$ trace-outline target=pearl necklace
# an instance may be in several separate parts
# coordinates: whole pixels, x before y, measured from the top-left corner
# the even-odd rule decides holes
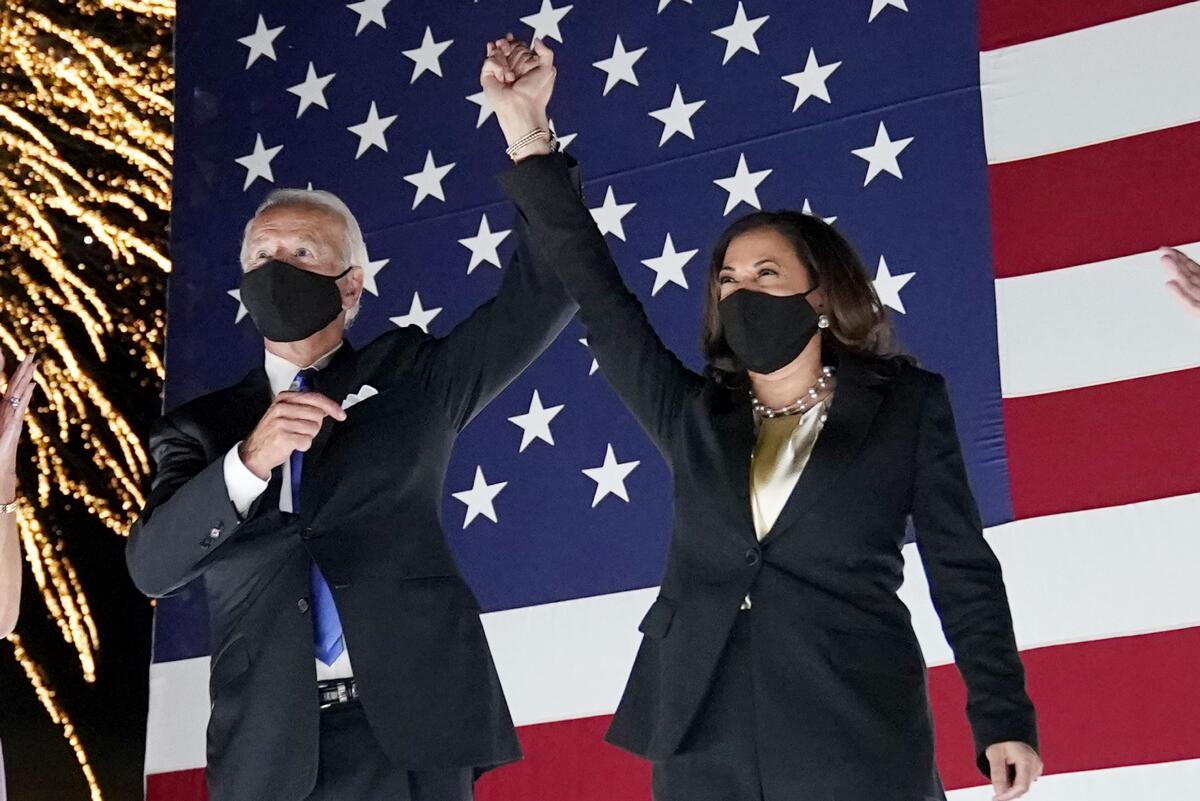
[[[821,399],[822,395],[832,391],[835,385],[834,375],[836,371],[833,366],[823,366],[822,374],[818,381],[807,390],[802,397],[792,403],[779,408],[768,407],[759,401],[751,388],[750,392],[754,413],[760,417],[771,418],[783,416],[802,415],[816,405]]]

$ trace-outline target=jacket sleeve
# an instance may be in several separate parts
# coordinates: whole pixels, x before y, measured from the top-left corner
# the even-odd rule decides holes
[[[576,187],[569,181],[568,164],[559,154],[526,158],[500,178],[528,229],[535,257],[555,268],[580,308],[580,316],[587,329],[589,345],[607,380],[661,449],[669,442],[682,400],[701,391],[704,378],[687,368],[662,342],[654,331],[639,301],[623,282],[604,239]]]
[[[931,597],[967,689],[967,713],[972,728],[978,767],[985,777],[991,775],[985,753],[986,747],[1001,741],[1019,741],[1038,749],[1035,711],[1026,690],[1024,670],[1019,657],[1000,564],[983,535],[981,519],[967,477],[946,384],[942,376],[934,375],[926,391],[919,428],[912,513],[918,548],[928,580]]]
[[[456,429],[460,431],[551,344],[575,314],[576,306],[556,274],[531,247],[529,226],[519,218],[516,223],[517,247],[505,270],[497,295],[482,305],[444,337],[428,337],[417,347],[416,368],[451,416]],[[572,168],[571,181],[578,185],[578,172]]]
[[[187,433],[179,422],[168,416],[159,420],[150,438],[150,451],[156,467],[150,490],[148,503],[131,529],[126,546],[126,563],[132,579],[139,590],[150,597],[162,597],[171,594],[202,573],[207,559],[234,534],[243,521],[230,498],[225,479],[224,452],[210,460],[200,440]],[[259,497],[246,515],[251,516],[262,501]]]

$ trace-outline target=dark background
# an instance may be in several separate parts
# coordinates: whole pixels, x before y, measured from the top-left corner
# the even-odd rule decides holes
[[[73,726],[105,801],[140,801],[142,793],[152,606],[131,584],[124,561],[125,538],[103,524],[82,502],[54,488],[36,516],[57,558],[70,559],[99,635],[94,683],[86,683],[76,651],[60,634],[26,562],[23,567],[23,595],[16,635]],[[112,315],[112,324],[97,331],[108,353],[100,357],[81,321],[68,310],[39,299],[30,284],[54,287],[57,281],[47,266],[7,237],[0,239],[0,313],[5,331],[44,358],[42,376],[52,386],[68,379],[63,362],[46,343],[47,335],[61,334],[86,380],[95,384],[143,442],[161,409],[162,380],[145,354],[163,355],[167,274],[150,260],[115,261],[81,218],[49,207],[58,190],[38,177],[12,147],[0,146],[0,171],[43,207],[58,239],[58,255],[87,283]],[[98,7],[92,0],[6,0],[0,6],[0,103],[17,110],[47,139],[63,162],[100,186],[114,189],[124,180],[149,182],[136,162],[110,152],[36,111],[44,101],[67,123],[95,132],[97,123],[64,103],[64,86],[46,83],[51,66],[76,55],[64,38],[49,33],[23,40],[18,32],[39,21],[81,37],[99,51],[99,41],[139,68],[136,85],[170,96],[173,18],[169,12],[137,14]],[[52,720],[14,654],[13,642],[0,642],[0,735],[9,801],[89,801],[92,794],[61,723]],[[93,462],[88,447],[101,441],[119,459],[120,451],[96,405],[90,405],[60,433],[51,400],[40,390],[33,397],[29,414],[53,440],[40,446],[56,449],[72,482],[80,482],[105,499],[124,525],[133,521],[137,508],[122,509],[122,495],[110,476]],[[144,219],[115,203],[88,199],[77,184],[65,179],[63,189],[110,227],[132,232],[166,254],[169,218],[167,205],[147,198],[136,201]],[[113,109],[127,109],[126,119],[161,134],[171,133],[171,109],[143,107],[92,74],[86,83]],[[19,494],[36,499],[38,443],[31,442],[27,430],[18,455]],[[106,57],[101,58],[114,74],[131,77]],[[154,150],[151,157],[169,164],[172,153]],[[5,347],[3,354],[10,368],[19,360]],[[88,61],[74,57],[74,67],[88,72]]]
[[[136,801],[142,798],[142,772],[147,704],[151,604],[132,586],[124,566],[124,539],[102,530],[92,518],[79,514],[73,536],[88,537],[87,547],[72,548],[71,556],[82,584],[87,588],[92,613],[102,637],[96,656],[97,680],[92,685],[84,682],[75,651],[64,641],[48,613],[26,564],[19,631],[24,646],[46,669],[57,697],[76,727],[106,801]],[[18,662],[10,656],[0,660],[0,732],[10,801],[85,801],[91,797],[72,748],[39,701]]]

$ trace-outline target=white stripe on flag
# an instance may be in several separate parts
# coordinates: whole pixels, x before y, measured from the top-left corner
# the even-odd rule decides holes
[[[1022,649],[1200,625],[1200,596],[1185,567],[1200,563],[1200,537],[1195,536],[1195,521],[1200,518],[1200,493],[1116,507],[1021,520],[988,530],[986,536],[1002,562],[1019,645]],[[613,713],[641,639],[636,626],[657,595],[657,587],[486,614],[482,617],[514,719],[519,726]],[[207,657],[152,665],[146,770],[153,773],[204,766],[205,732],[209,710]],[[911,545],[906,547],[906,581],[900,595],[913,612],[913,625],[930,666],[949,663],[953,659],[931,604],[919,560]]]
[[[1190,627],[1200,624],[1200,595],[1183,566],[1200,564],[1200,537],[1195,536],[1195,521],[1200,518],[1200,493],[1121,506],[1021,520],[987,530],[986,535],[1001,561],[1021,649]],[[613,713],[641,637],[635,627],[658,591],[649,589],[485,615],[489,637],[513,715],[519,725]],[[919,559],[912,545],[906,547],[906,583],[900,594],[913,613],[913,625],[930,666],[954,661],[931,603]]]
[[[613,713],[626,683],[641,637],[636,627],[657,596],[657,587],[491,613],[483,617],[488,639],[514,720],[518,726]]]
[[[208,690],[210,657],[195,658],[151,664],[149,679],[149,710],[146,738],[147,742],[145,772],[149,774],[169,772],[203,767],[206,763],[206,732],[210,709]]]
[[[485,614],[483,620],[494,658],[517,726],[612,713],[622,691],[641,637],[636,627],[657,595],[657,587]],[[210,707],[207,689],[210,659],[205,657],[151,664],[146,773],[158,773],[202,767],[206,760],[205,736]]]
[[[1028,797],[1037,801],[1130,801],[1134,799],[1149,801],[1187,801],[1195,798],[1200,782],[1200,760],[1180,761],[1047,775],[1038,780]],[[991,801],[993,794],[991,785],[947,792],[948,801]]]
[[[1194,2],[1056,36],[980,53],[980,73],[986,149],[989,163],[1000,163],[1076,148],[1200,120],[1200,91],[1197,87],[1200,64],[1200,3]]]
[[[1155,251],[1040,273],[995,280],[1002,395],[1012,398],[1084,387],[1200,366],[1200,320],[1163,286],[1168,276]],[[1200,258],[1200,242],[1179,246],[1193,258]]]
[[[1200,563],[1200,536],[1196,536],[1196,521],[1200,519],[1200,493],[1119,506],[1031,518],[988,529],[986,536],[1002,565],[1020,649],[1200,626],[1200,592],[1196,591],[1192,567]],[[954,659],[929,598],[927,580],[913,545],[906,547],[905,583],[900,594],[912,612],[914,626],[928,665],[950,664]]]

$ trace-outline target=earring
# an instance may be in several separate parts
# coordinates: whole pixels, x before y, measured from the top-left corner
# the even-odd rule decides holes
[[[820,314],[818,318],[818,327],[821,329],[825,329],[829,328],[830,324],[830,320],[828,316],[824,314]]]

